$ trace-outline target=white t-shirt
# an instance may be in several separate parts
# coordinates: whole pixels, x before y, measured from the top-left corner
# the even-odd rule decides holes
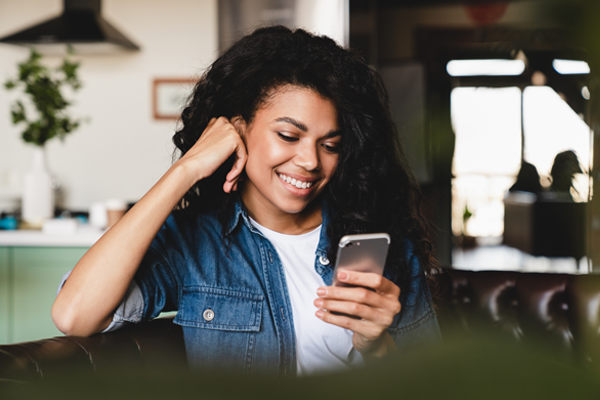
[[[292,307],[296,344],[297,366],[298,375],[303,375],[331,370],[346,369],[353,365],[359,365],[363,363],[362,355],[352,347],[352,331],[322,321],[314,314],[317,310],[313,303],[318,296],[316,292],[319,287],[325,285],[322,278],[315,270],[315,254],[318,244],[321,230],[321,226],[310,232],[300,235],[286,235],[267,229],[251,219],[252,224],[271,242],[277,251],[284,268],[287,286]]]

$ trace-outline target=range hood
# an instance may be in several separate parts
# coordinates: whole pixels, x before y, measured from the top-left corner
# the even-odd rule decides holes
[[[5,43],[30,47],[35,47],[41,54],[64,54],[69,46],[78,54],[105,54],[139,50],[138,46],[128,39],[115,28],[101,17],[101,0],[64,0],[64,12],[59,16],[0,39],[0,43]]]

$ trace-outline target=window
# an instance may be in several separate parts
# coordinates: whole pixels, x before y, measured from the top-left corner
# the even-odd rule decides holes
[[[576,153],[582,172],[575,175],[571,195],[574,201],[585,202],[590,197],[591,129],[552,88],[547,86],[528,86],[522,91],[517,87],[490,88],[486,87],[457,87],[451,93],[451,117],[456,139],[453,167],[452,196],[452,226],[454,234],[481,237],[501,237],[504,230],[504,197],[515,181],[521,165],[521,158],[535,166],[540,176],[542,185],[547,189],[551,182],[550,173],[556,154],[570,149]]]

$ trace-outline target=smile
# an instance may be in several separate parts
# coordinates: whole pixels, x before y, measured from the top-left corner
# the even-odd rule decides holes
[[[310,188],[313,184],[313,182],[305,182],[291,178],[287,176],[282,174],[278,174],[279,177],[285,182],[299,189],[306,189]]]

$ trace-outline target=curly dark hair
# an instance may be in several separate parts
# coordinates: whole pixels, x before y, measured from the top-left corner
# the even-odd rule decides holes
[[[172,138],[181,156],[194,145],[212,118],[240,116],[250,124],[256,112],[274,90],[285,85],[293,85],[313,90],[335,104],[342,138],[338,164],[327,188],[323,193],[330,208],[331,222],[326,230],[332,244],[337,243],[342,236],[355,233],[388,232],[392,240],[386,267],[386,274],[403,289],[408,289],[409,271],[405,257],[407,238],[413,245],[413,251],[430,281],[436,269],[427,224],[420,211],[421,194],[417,183],[410,170],[390,114],[388,97],[380,76],[360,56],[339,46],[330,38],[313,35],[301,29],[293,30],[279,26],[259,29],[239,40],[211,65],[200,79],[181,117],[183,126]],[[194,214],[210,208],[219,210],[219,216],[224,226],[232,211],[234,194],[224,193],[222,186],[234,160],[233,156],[210,177],[199,182],[182,198],[179,207]],[[335,263],[336,246],[330,246],[327,257]]]

